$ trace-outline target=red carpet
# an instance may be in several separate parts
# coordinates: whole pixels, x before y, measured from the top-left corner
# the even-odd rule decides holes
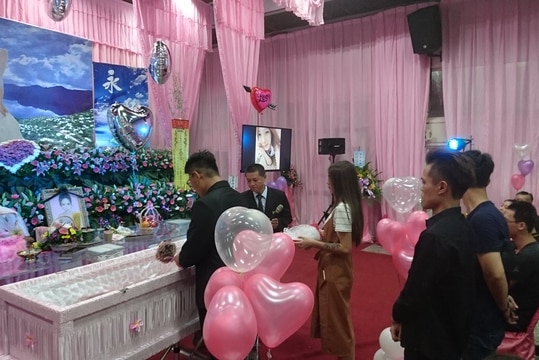
[[[355,275],[352,299],[352,313],[356,338],[356,359],[363,360],[372,360],[374,354],[379,348],[378,338],[382,330],[390,325],[391,307],[400,290],[402,283],[393,267],[391,257],[387,255],[366,252],[361,250],[362,246],[354,250],[354,263]],[[276,348],[271,350],[272,358],[277,359],[308,359],[319,360],[334,359],[334,357],[321,353],[319,340],[310,337],[310,320],[292,336]],[[300,281],[314,288],[316,267],[316,262],[313,258],[315,251],[311,250],[306,251],[297,249],[293,263],[280,281],[284,283]],[[267,348],[262,345],[260,351],[260,359],[266,359]],[[159,360],[162,354],[158,354],[149,360]],[[170,353],[166,360],[172,360],[173,357]]]

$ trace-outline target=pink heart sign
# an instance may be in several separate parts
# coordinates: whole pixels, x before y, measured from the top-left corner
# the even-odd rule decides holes
[[[257,87],[253,87],[250,92],[251,101],[255,109],[260,113],[271,104],[271,90],[267,89],[262,89]]]
[[[421,181],[414,177],[406,177],[402,178],[389,178],[384,184],[382,188],[383,197],[395,211],[402,213],[406,213],[413,209],[415,205],[419,202],[421,194]]]
[[[530,174],[534,167],[534,162],[531,160],[519,160],[517,166],[518,164],[518,168],[521,174],[525,176],[529,174]]]
[[[39,155],[40,151],[39,145],[32,141],[21,139],[15,139],[0,143],[0,166],[5,168],[13,174],[17,172],[23,165],[32,161]]]

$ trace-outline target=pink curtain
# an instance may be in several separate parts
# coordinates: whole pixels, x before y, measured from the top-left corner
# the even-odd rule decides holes
[[[524,160],[536,161],[535,169],[525,178],[524,190],[530,191],[539,198],[537,169],[539,158],[539,131],[537,119],[539,108],[536,89],[539,82],[539,2],[535,0],[445,0],[441,2],[444,45],[443,50],[443,85],[445,116],[448,136],[473,137],[473,148],[490,153],[496,165],[488,190],[489,196],[496,204],[504,199],[513,197],[516,191],[511,185],[511,174],[520,174],[517,165],[520,159],[513,146],[528,144],[528,152]]]
[[[141,52],[148,64],[154,42],[161,39],[168,47],[171,54],[171,75],[165,84],[159,85],[149,77],[148,81],[150,89],[150,107],[154,110],[155,118],[154,129],[151,140],[152,148],[171,148],[171,119],[181,117],[189,120],[193,120],[193,113],[200,86],[200,80],[204,62],[205,52],[211,49],[211,7],[197,0],[180,2],[172,0],[133,0],[141,45]],[[174,84],[174,76],[180,80],[184,110],[180,113],[175,107],[171,94]]]
[[[372,16],[308,29],[266,39],[261,45],[258,85],[272,90],[272,103],[278,106],[274,111],[267,109],[255,119],[262,125],[292,128],[292,163],[297,169],[304,186],[302,190],[295,191],[295,200],[298,223],[316,223],[332,200],[326,185],[327,171],[330,161],[327,155],[318,155],[318,138],[344,137],[346,141],[346,154],[337,156],[336,160],[352,160],[352,150],[359,148],[366,151],[367,160],[382,172],[382,177],[419,175],[423,164],[424,134],[429,61],[412,53],[412,46],[406,25],[406,14],[418,8],[413,6],[388,11]],[[197,130],[191,133],[192,148],[209,148],[217,154],[223,174],[239,174],[225,164],[231,153],[239,151],[238,144],[222,136],[230,131],[229,116],[225,111],[226,99],[223,94],[224,86],[218,72],[220,59],[212,53],[207,59],[197,114]],[[403,133],[400,139],[375,134],[382,131],[395,132],[391,129],[377,128],[378,122],[385,123],[385,116],[397,117],[389,123]],[[376,83],[380,81],[396,81],[396,86]],[[212,130],[202,132],[203,127]]]
[[[255,81],[257,76],[259,59],[260,40],[264,38],[264,12],[262,0],[231,0],[214,2],[215,26],[225,90],[228,101],[228,109],[231,113],[232,125],[232,133],[235,143],[231,149],[237,150],[229,152],[229,170],[234,174],[239,174],[240,168],[240,137],[242,124],[249,123],[251,108],[249,95],[244,90],[243,85],[251,87],[256,85]]]
[[[144,66],[142,60],[136,29],[136,24],[132,5],[122,1],[99,0],[85,1],[73,1],[70,13],[63,21],[55,22],[47,16],[47,1],[39,0],[10,0],[0,2],[0,16],[9,19],[79,37],[91,40],[94,44],[93,49],[93,61],[139,67]]]
[[[324,0],[272,0],[277,4],[284,7],[288,11],[290,11],[300,18],[307,21],[311,26],[316,26],[324,24],[323,14],[324,8]]]

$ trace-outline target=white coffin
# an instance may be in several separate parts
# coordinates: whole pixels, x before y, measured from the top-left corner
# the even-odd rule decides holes
[[[194,332],[199,328],[195,297],[194,268],[179,270],[174,263],[163,264],[155,259],[155,249],[149,249],[121,257],[0,287],[0,359],[45,360],[145,359]],[[139,332],[130,328],[131,324],[143,323]]]

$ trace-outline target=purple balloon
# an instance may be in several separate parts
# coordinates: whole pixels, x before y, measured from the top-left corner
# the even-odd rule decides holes
[[[534,162],[531,160],[522,160],[518,161],[518,168],[521,174],[525,176],[529,174],[533,170],[534,166]]]
[[[275,189],[279,189],[279,187],[277,183],[273,181],[271,181],[267,183],[267,186]]]
[[[278,186],[278,189],[284,191],[284,190],[288,185],[286,178],[282,177],[284,176],[279,176],[275,181],[275,182]]]

